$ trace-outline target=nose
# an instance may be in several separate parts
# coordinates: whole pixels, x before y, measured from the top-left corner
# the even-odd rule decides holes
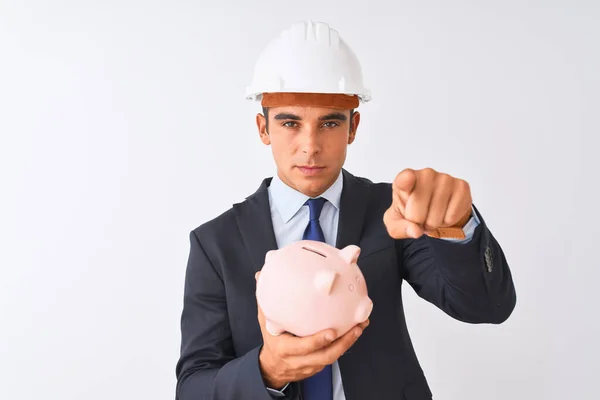
[[[309,156],[312,156],[319,153],[321,150],[319,142],[318,133],[315,129],[310,128],[302,133],[301,144],[300,148],[303,153]]]

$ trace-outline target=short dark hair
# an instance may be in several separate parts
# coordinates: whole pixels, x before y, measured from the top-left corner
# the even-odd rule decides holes
[[[268,112],[269,108],[263,106],[262,108],[262,112],[265,117],[266,121],[266,130],[268,134]],[[349,129],[351,133],[353,129],[353,122],[352,117],[354,114],[354,109],[351,109],[350,112],[350,127]]]
[[[266,124],[266,131],[268,135],[269,128],[268,130],[269,125],[268,114],[268,108],[263,106],[262,109],[263,115],[265,116]]]

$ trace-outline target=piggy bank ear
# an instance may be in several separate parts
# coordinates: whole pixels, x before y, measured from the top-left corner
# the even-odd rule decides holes
[[[275,252],[275,250],[271,250],[267,252],[265,256],[265,263],[268,263],[274,254]]]
[[[327,269],[322,269],[317,272],[315,276],[314,281],[315,287],[318,293],[327,294],[325,295],[330,295],[335,281],[338,274],[335,271]]]
[[[340,250],[340,255],[341,257],[346,263],[351,264],[356,263],[359,256],[360,252],[361,251],[359,247],[355,245],[350,245],[343,248],[345,249]]]

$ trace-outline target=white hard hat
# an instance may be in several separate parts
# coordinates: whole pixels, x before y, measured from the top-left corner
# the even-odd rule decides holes
[[[259,57],[255,66],[252,84],[246,90],[246,99],[255,100],[260,100],[263,93],[277,93],[286,92],[339,94],[356,95],[362,103],[371,100],[370,91],[364,87],[361,67],[357,57],[347,44],[340,37],[338,32],[325,23],[309,21],[294,24],[291,28],[284,30],[279,36],[272,40]]]

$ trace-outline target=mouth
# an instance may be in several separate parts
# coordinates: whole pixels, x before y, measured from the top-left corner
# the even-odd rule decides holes
[[[321,166],[301,165],[297,166],[297,167],[303,175],[309,176],[316,175],[320,173],[325,170],[325,167]]]

